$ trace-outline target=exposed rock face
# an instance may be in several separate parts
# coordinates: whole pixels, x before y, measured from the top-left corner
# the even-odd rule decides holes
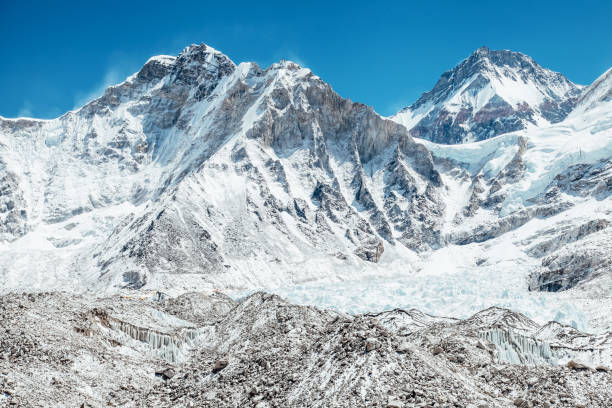
[[[566,290],[579,284],[598,277],[604,274],[609,274],[612,269],[612,261],[609,255],[612,248],[612,230],[608,227],[609,223],[603,219],[596,222],[591,222],[577,229],[561,235],[551,242],[544,243],[533,250],[538,251],[551,245],[550,254],[542,259],[541,268],[536,269],[531,275],[530,290],[559,291]],[[590,235],[586,239],[578,240],[579,236]]]
[[[609,160],[603,160],[597,163],[587,164],[577,164],[569,167],[554,178],[553,182],[549,187],[546,194],[546,199],[550,200],[562,193],[570,195],[586,196],[591,195],[601,199],[609,196],[612,192],[612,162]],[[576,154],[581,155],[580,150]]]
[[[220,294],[192,293],[155,302],[148,293],[132,292],[138,296],[97,299],[62,294],[8,295],[0,297],[0,402],[20,406],[124,406],[128,407],[165,406],[287,406],[346,407],[442,405],[508,407],[520,399],[532,407],[547,404],[562,407],[608,407],[612,401],[610,372],[588,368],[607,364],[612,346],[610,335],[592,336],[553,322],[541,328],[525,316],[500,308],[487,309],[466,320],[441,319],[414,311],[397,310],[380,314],[352,316],[305,306],[292,305],[273,295],[258,292],[237,303]],[[565,369],[568,361],[580,361],[586,369]]]
[[[390,118],[405,125],[409,129],[412,136],[426,139],[439,143],[455,144],[487,139],[501,134],[523,129],[530,126],[541,126],[560,122],[569,114],[581,93],[581,88],[572,83],[562,75],[543,68],[532,59],[524,54],[503,50],[491,50],[483,46],[452,70],[444,73],[431,91],[424,93],[418,101]]]
[[[559,291],[566,290],[599,277],[610,274],[612,270],[611,247],[612,231],[609,227],[610,217],[601,219],[594,219],[582,224],[573,226],[558,226],[547,231],[539,237],[540,242],[528,248],[528,253],[542,259],[541,266],[530,274],[529,290]],[[612,163],[607,160],[591,165],[580,165],[572,166],[562,173],[556,176],[540,200],[551,204],[558,208],[570,205],[567,201],[567,196],[593,197],[599,200],[608,200],[612,192]]]
[[[532,247],[529,251],[533,256],[541,256],[546,255],[566,245],[566,244],[575,242],[585,238],[586,236],[604,229],[609,226],[609,221],[602,219],[587,222],[587,223],[575,228],[569,228],[552,239],[540,242]]]
[[[28,216],[25,202],[17,175],[8,170],[4,164],[0,160],[0,240],[13,240],[22,236],[27,232],[27,224]]]

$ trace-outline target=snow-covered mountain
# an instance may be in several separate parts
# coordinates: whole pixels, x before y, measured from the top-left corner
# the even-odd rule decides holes
[[[543,69],[523,54],[480,50],[445,78],[463,90],[471,85],[478,102],[491,95],[472,117],[488,105],[491,122],[510,123],[505,109],[492,109],[492,92],[512,89],[530,105],[517,117],[522,126],[499,129],[510,132],[475,143],[448,145],[411,137],[407,127],[380,116],[369,107],[342,98],[309,70],[286,60],[263,69],[252,63],[234,64],[227,56],[205,45],[192,45],[177,56],[153,56],[141,70],[90,103],[53,120],[0,118],[0,281],[2,291],[70,290],[104,293],[128,289],[161,290],[172,294],[218,288],[239,296],[261,287],[284,295],[296,302],[317,304],[347,311],[374,311],[394,307],[416,307],[431,314],[465,317],[492,305],[511,307],[539,321],[558,320],[583,329],[612,327],[612,320],[600,307],[610,304],[611,273],[612,109],[606,101],[606,76],[584,92],[576,113],[563,120],[581,90],[559,75]],[[425,100],[445,101],[453,95],[471,95],[443,84]]]
[[[561,74],[543,68],[527,55],[506,50],[490,50],[486,47],[481,47],[452,70],[444,73],[431,91],[425,93],[413,104],[392,116],[391,119],[407,127],[412,136],[426,139],[439,143],[452,144],[483,140],[505,133],[537,126],[542,127],[562,121],[572,109],[581,93],[581,87],[574,84]]]

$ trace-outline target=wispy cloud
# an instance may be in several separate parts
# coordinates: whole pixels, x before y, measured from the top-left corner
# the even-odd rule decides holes
[[[390,103],[385,106],[381,107],[383,108],[382,110],[377,113],[379,113],[384,116],[387,116],[392,115],[398,112],[402,109],[407,107],[411,105],[414,101],[410,101],[405,99],[402,99],[402,100]]]
[[[287,59],[297,64],[302,67],[308,67],[308,65],[305,59],[297,55],[297,53],[290,52],[288,55]]]
[[[93,89],[83,92],[76,92],[74,100],[74,109],[78,108],[95,99],[103,95],[106,89],[110,86],[118,84],[125,79],[126,75],[122,74],[119,69],[115,67],[111,67],[106,72],[101,82],[96,85]]]
[[[34,104],[28,100],[25,100],[22,104],[20,108],[18,109],[15,117],[32,118],[50,119],[55,118],[59,116],[63,113],[61,109],[56,106],[52,106],[48,104]]]
[[[33,107],[31,103],[28,101],[24,101],[24,102],[18,111],[17,116],[20,117],[33,117],[33,115],[32,111]]]
[[[299,50],[299,46],[295,46],[294,44],[282,44],[272,55],[272,59],[271,63],[279,62],[281,60],[286,60],[294,62],[300,66],[305,68],[309,68],[308,61],[304,58]]]

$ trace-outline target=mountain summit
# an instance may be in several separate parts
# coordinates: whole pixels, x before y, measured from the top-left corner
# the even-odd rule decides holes
[[[427,139],[438,143],[453,144],[482,140],[509,132],[535,126],[545,126],[559,122],[564,119],[573,108],[582,88],[574,84],[562,75],[542,67],[530,57],[522,53],[505,50],[491,50],[486,47],[481,47],[456,67],[444,73],[431,91],[425,93],[412,105],[395,114],[391,119],[407,127],[412,136]]]

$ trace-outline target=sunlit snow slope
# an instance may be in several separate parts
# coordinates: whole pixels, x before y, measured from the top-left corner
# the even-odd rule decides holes
[[[609,101],[610,84],[606,75],[584,91],[573,114],[473,143],[449,146],[411,137],[405,126],[379,116],[369,107],[343,99],[308,69],[283,61],[264,70],[252,63],[233,64],[225,55],[203,44],[186,48],[179,56],[152,57],[140,71],[83,107],[53,120],[0,118],[0,286],[3,291],[60,290],[101,293],[129,290],[159,290],[175,294],[187,291],[221,289],[237,297],[260,288],[286,295],[292,300],[350,311],[367,311],[411,306],[434,314],[465,317],[493,304],[515,309],[538,321],[557,320],[584,329],[612,328],[612,319],[606,312],[610,305],[611,274],[612,108]],[[525,82],[525,92],[578,96],[579,88],[554,75],[560,81]]]

